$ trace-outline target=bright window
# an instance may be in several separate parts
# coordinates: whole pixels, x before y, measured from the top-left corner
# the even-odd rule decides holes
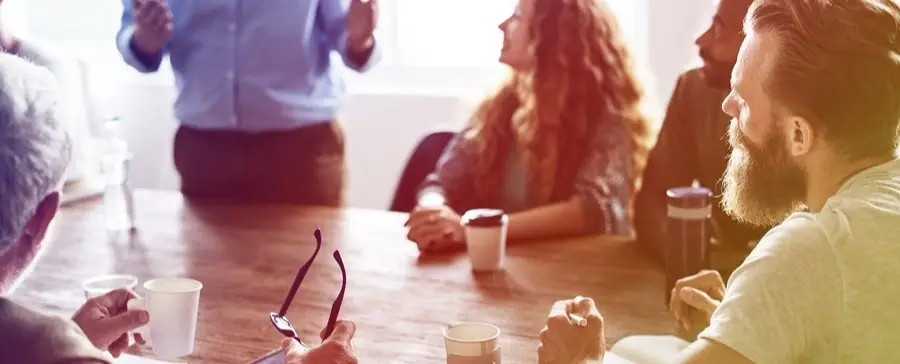
[[[384,63],[362,78],[384,82],[404,82],[437,85],[467,84],[499,69],[497,59],[502,42],[502,35],[497,27],[513,10],[517,0],[380,0],[381,17],[377,36],[386,49]],[[115,34],[118,29],[122,10],[120,0],[5,0],[3,16],[9,19],[15,18],[16,28],[26,34],[51,41],[56,45],[77,55],[89,64],[106,69],[125,67],[115,47]],[[644,47],[643,0],[607,0],[616,13],[639,58],[645,54]],[[166,64],[159,76],[171,79]]]

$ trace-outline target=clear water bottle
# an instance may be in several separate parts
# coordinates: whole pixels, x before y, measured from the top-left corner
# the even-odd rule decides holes
[[[105,221],[108,230],[113,231],[130,230],[134,228],[132,195],[128,183],[128,170],[131,154],[127,143],[122,136],[120,119],[116,117],[109,117],[104,124],[104,135],[101,150],[101,167],[106,186],[104,196]]]

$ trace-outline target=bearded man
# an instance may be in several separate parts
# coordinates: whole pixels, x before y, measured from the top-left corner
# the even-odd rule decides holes
[[[725,285],[717,272],[703,272],[676,283],[671,309],[680,322],[695,309],[711,315],[710,324],[682,354],[678,363],[900,363],[900,350],[896,350],[900,297],[900,161],[896,156],[900,98],[900,6],[892,0],[757,0],[749,11],[744,26],[746,35],[731,80],[731,90],[722,107],[732,118],[728,133],[732,149],[724,179],[723,209],[741,222],[762,226],[776,223]],[[557,303],[542,336],[541,362],[578,353],[577,359],[596,359],[603,356],[602,321],[592,301],[581,299]],[[573,324],[571,313],[587,316],[587,328]]]

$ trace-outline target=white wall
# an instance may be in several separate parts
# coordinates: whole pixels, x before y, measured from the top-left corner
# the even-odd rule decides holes
[[[355,207],[385,208],[389,205],[398,177],[408,155],[418,140],[429,130],[441,125],[461,122],[470,109],[471,101],[458,90],[425,91],[414,87],[396,87],[389,90],[368,85],[356,87],[339,118],[346,132],[348,167],[350,171],[348,204]],[[101,69],[91,71],[94,96],[107,112],[118,114],[126,123],[126,135],[134,149],[135,159],[133,163],[132,180],[135,186],[147,188],[178,188],[178,179],[173,167],[171,151],[172,137],[177,124],[173,116],[172,105],[175,93],[171,83],[136,75],[111,75]],[[696,33],[708,24],[712,0],[648,0],[649,15],[646,19],[648,63],[655,81],[655,94],[663,103],[667,100],[676,76],[695,56],[696,50],[692,43]],[[474,86],[472,92],[479,93],[483,86]]]

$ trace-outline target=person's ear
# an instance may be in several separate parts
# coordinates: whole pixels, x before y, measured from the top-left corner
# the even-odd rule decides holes
[[[23,240],[32,245],[38,245],[43,239],[50,224],[58,211],[60,200],[60,194],[57,190],[49,194],[40,202],[31,218],[26,225],[23,231]]]
[[[808,120],[800,117],[791,117],[788,121],[788,131],[787,131],[789,150],[792,156],[797,157],[809,154],[812,150],[815,143],[816,131]]]

